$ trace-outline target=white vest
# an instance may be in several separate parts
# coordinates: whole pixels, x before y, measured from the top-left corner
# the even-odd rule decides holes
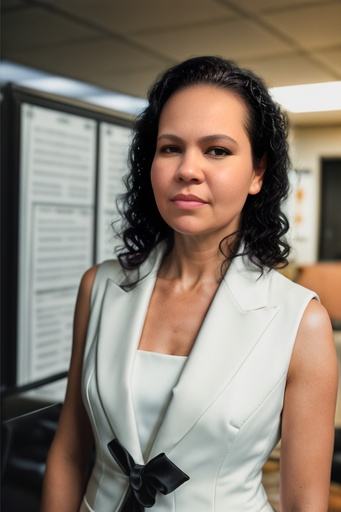
[[[298,327],[303,313],[309,301],[316,296],[313,292],[293,283],[275,271],[261,273],[244,257],[235,257],[213,300],[177,385],[150,454],[149,460],[162,452],[191,478],[169,495],[157,494],[153,512],[263,512],[272,511],[261,483],[261,469],[280,437],[281,415],[287,373]],[[99,267],[93,287],[91,311],[83,370],[83,397],[94,431],[97,458],[80,511],[85,512],[118,512],[130,482],[108,451],[107,444],[116,437],[138,464],[145,464],[140,446],[131,393],[132,369],[148,306],[162,255],[157,248],[143,267],[142,276],[148,268],[149,274],[131,291],[124,291],[120,286],[123,280],[123,274],[117,261],[107,261]]]

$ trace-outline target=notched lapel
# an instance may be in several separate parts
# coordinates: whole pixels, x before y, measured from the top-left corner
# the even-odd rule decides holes
[[[277,313],[278,309],[277,305],[267,305],[268,280],[258,276],[259,272],[246,268],[244,262],[239,260],[233,262],[225,279],[220,285],[202,326],[196,341],[177,385],[174,389],[172,398],[150,454],[150,459],[162,451],[169,453],[176,444],[182,439],[219,395],[229,384],[268,326]]]
[[[141,334],[146,313],[155,282],[155,276],[151,275],[140,283],[137,287],[127,293],[119,286],[109,279],[105,291],[99,328],[99,337],[97,353],[97,378],[98,394],[102,403],[102,406],[113,433],[130,453],[137,463],[144,464],[138,435],[131,393],[131,379],[134,359]],[[114,410],[114,414],[109,413]]]

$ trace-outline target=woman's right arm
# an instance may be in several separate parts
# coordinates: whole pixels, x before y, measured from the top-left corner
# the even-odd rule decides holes
[[[41,507],[41,512],[78,512],[84,492],[89,468],[89,460],[93,444],[93,437],[90,423],[81,396],[81,378],[85,343],[90,311],[90,299],[92,286],[97,269],[96,265],[84,274],[80,285],[75,309],[74,322],[73,346],[66,395],[55,437],[49,451],[43,487]]]

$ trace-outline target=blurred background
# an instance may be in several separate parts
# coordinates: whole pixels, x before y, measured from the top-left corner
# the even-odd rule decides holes
[[[271,89],[273,95],[288,111],[291,123],[290,140],[293,166],[291,195],[286,206],[291,225],[289,238],[293,248],[290,266],[284,271],[289,278],[317,291],[332,320],[339,356],[341,360],[341,0],[2,0],[1,13],[2,49],[0,66],[2,143],[2,342],[2,391],[6,446],[3,464],[8,499],[3,510],[21,510],[12,497],[18,495],[14,480],[24,456],[10,453],[22,437],[21,414],[63,400],[71,343],[73,307],[80,276],[93,263],[113,256],[116,243],[109,225],[117,218],[115,199],[122,190],[122,178],[126,172],[126,158],[134,116],[144,107],[148,88],[157,75],[170,66],[192,56],[211,54],[231,59],[261,75]],[[36,453],[29,455],[29,489],[20,488],[36,511],[46,448],[53,433],[59,410],[57,406],[44,415],[36,431],[37,438],[44,447],[37,466]],[[337,432],[331,490],[331,510],[339,492],[337,484],[341,482],[341,384],[334,427]],[[278,459],[275,454],[266,471],[267,485],[272,488],[274,506],[278,508]]]

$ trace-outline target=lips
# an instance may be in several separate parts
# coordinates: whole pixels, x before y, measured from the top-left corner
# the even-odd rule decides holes
[[[207,204],[207,202],[201,198],[192,194],[176,194],[171,200],[173,204],[179,208],[184,209],[194,209],[199,208]]]

